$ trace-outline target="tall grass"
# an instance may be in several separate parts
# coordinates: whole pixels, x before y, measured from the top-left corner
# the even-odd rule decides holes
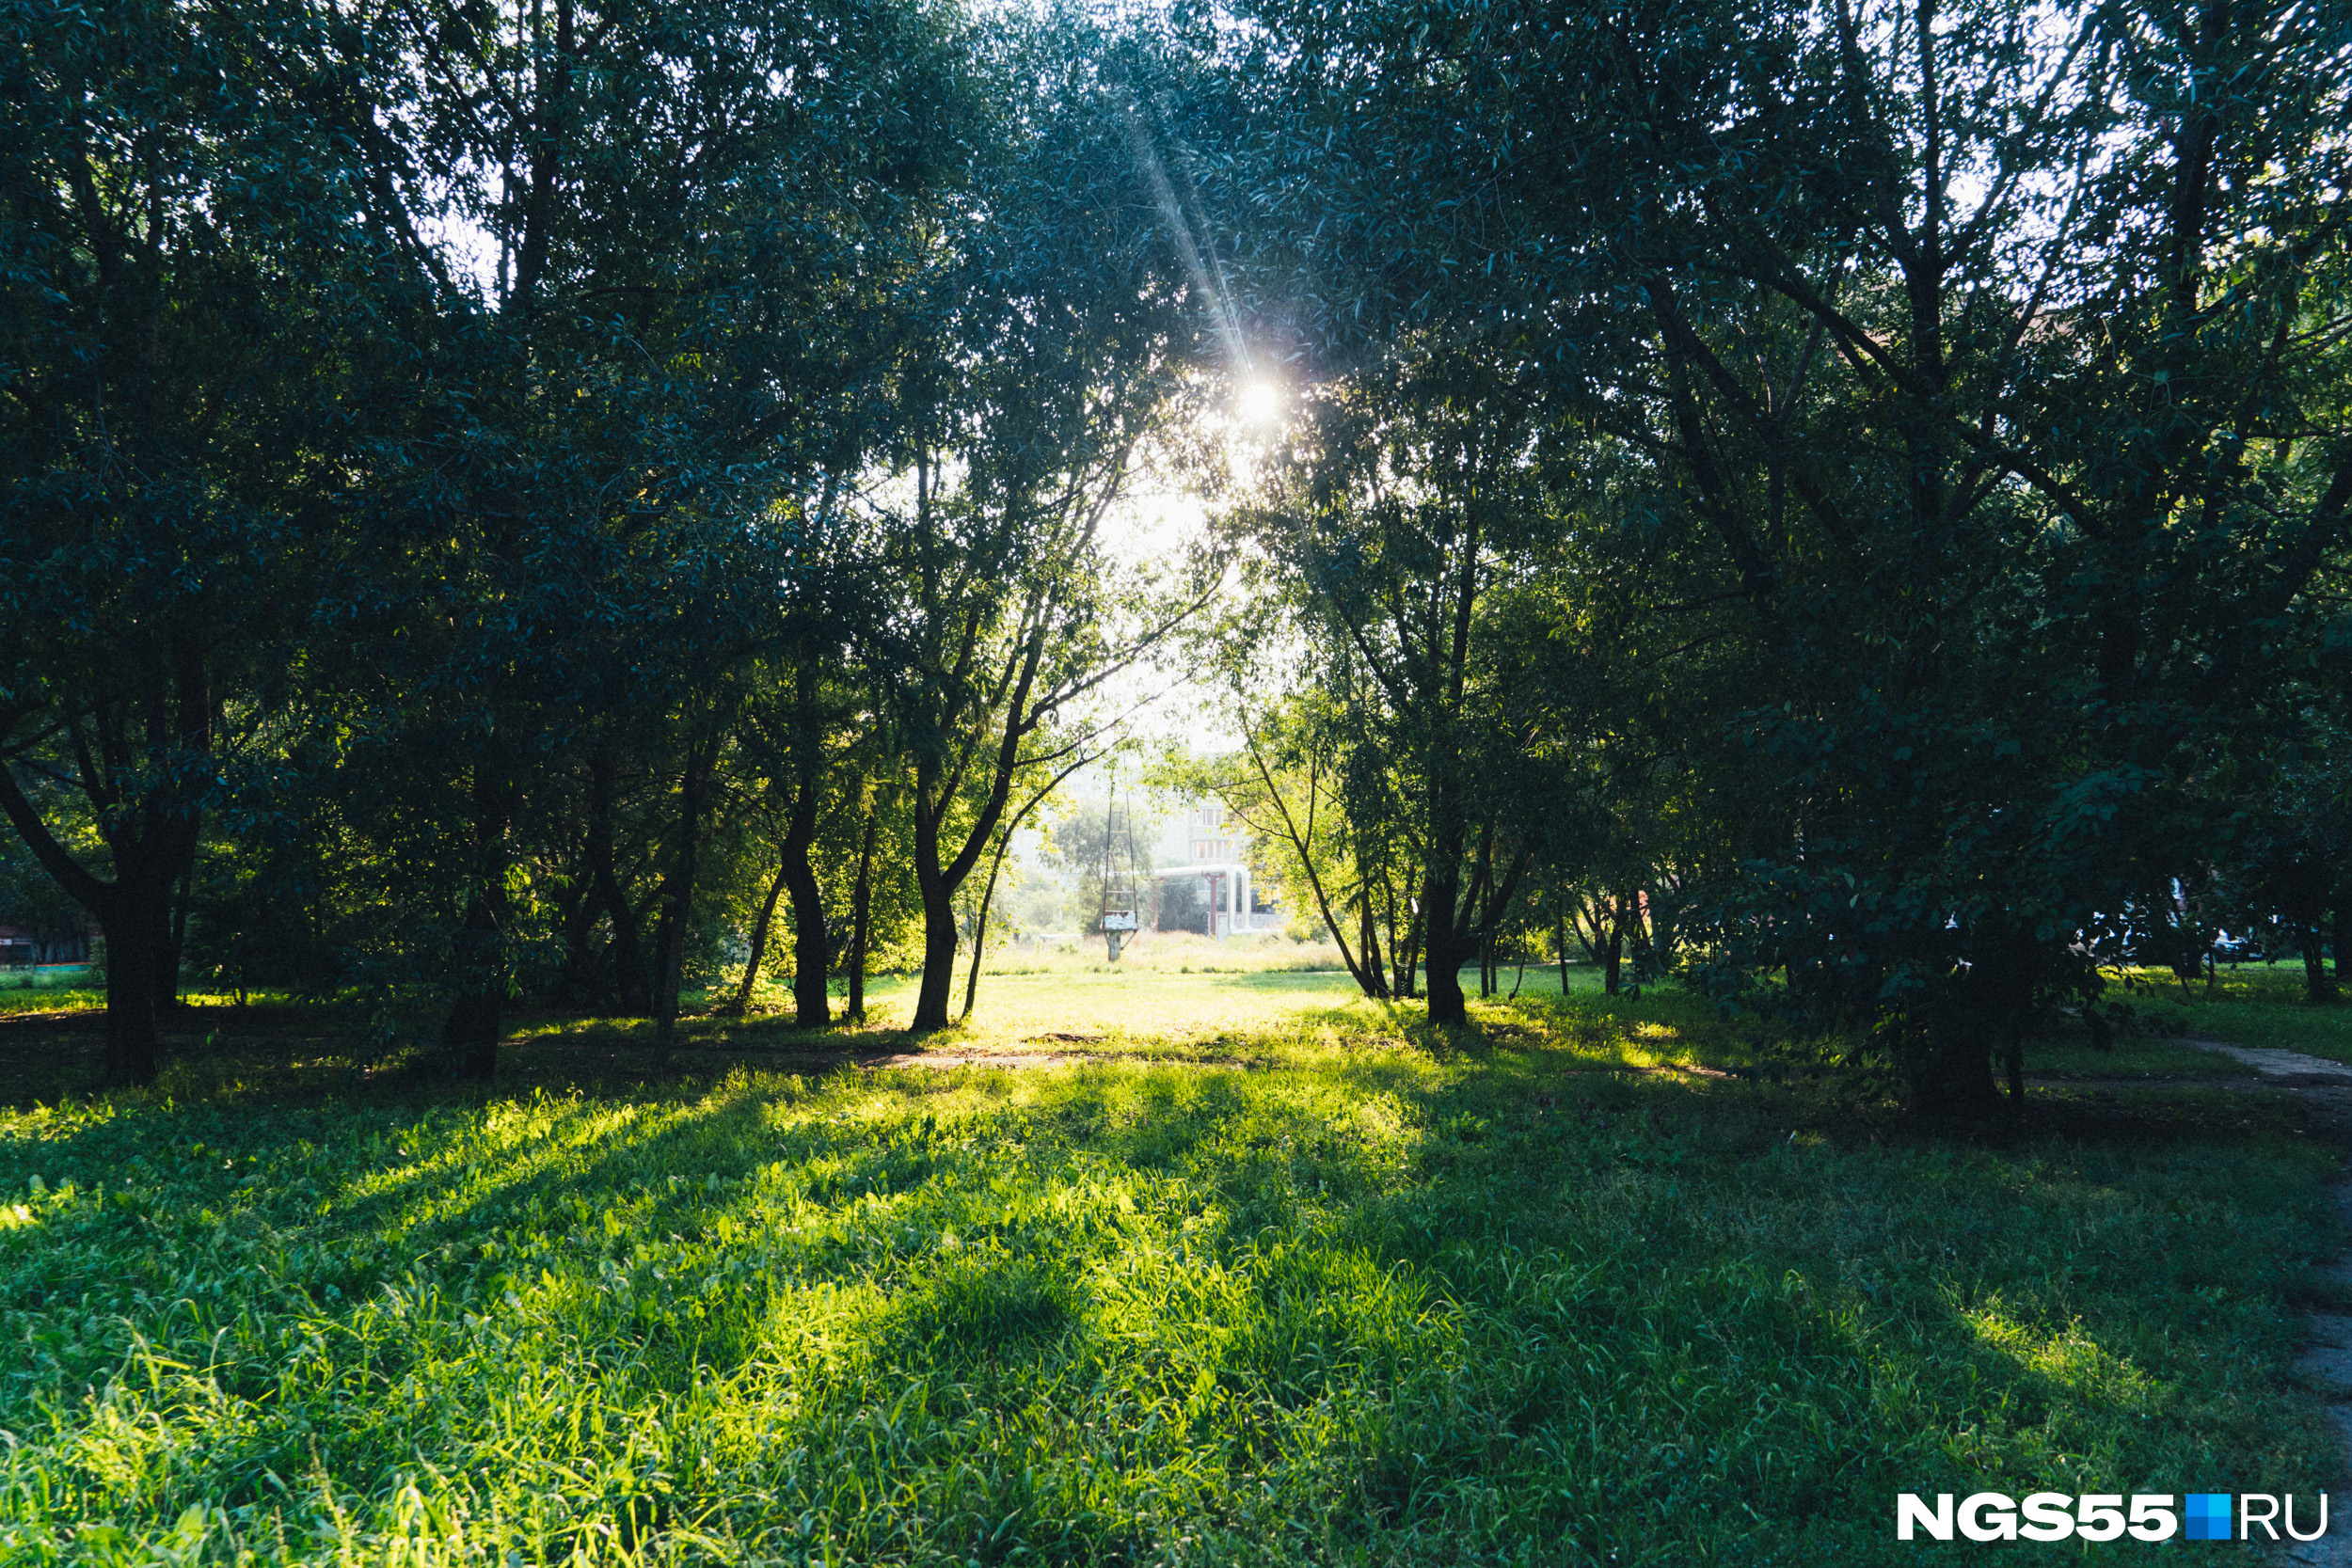
[[[2289,1377],[2302,1266],[2328,1244],[2316,1187],[2333,1162],[2295,1135],[2289,1104],[2189,1095],[2103,1133],[1970,1148],[1920,1141],[1778,1088],[1588,1070],[1640,1044],[1634,1022],[1489,1009],[1495,1045],[1311,1027],[1259,1044],[1273,1071],[1125,1062],[1026,1073],[922,1070],[822,1081],[747,1072],[662,1092],[103,1101],[0,1117],[0,1560],[11,1563],[1889,1562],[1896,1491],[2311,1491],[2329,1469],[2321,1417]],[[2020,1543],[2016,1561],[2075,1560]]]

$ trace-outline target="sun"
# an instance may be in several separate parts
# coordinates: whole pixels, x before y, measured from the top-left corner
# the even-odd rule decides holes
[[[1253,378],[1243,383],[1234,393],[1233,413],[1240,422],[1256,430],[1267,430],[1281,423],[1287,413],[1290,400],[1287,388],[1277,381],[1263,378]]]

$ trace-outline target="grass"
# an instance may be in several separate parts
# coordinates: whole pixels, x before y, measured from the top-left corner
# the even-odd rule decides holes
[[[2026,1055],[2026,1071],[2036,1079],[2049,1081],[2087,1079],[2159,1081],[2169,1078],[2251,1079],[2259,1075],[2254,1067],[2181,1040],[2161,1036],[2124,1035],[2108,1050],[2100,1052],[2079,1037],[2028,1041]]]
[[[1740,1042],[1687,997],[1598,998],[1573,971],[1569,996],[1473,1006],[1481,1033],[1450,1038],[1302,974],[1009,976],[984,984],[984,1042],[1079,1015],[1109,1021],[1100,1060],[1050,1070],[929,1069],[790,1076],[697,1050],[674,1080],[575,1087],[594,1034],[549,1020],[492,1096],[392,1073],[358,1086],[303,1016],[181,1062],[167,1091],[0,1112],[0,1562],[42,1563],[1876,1563],[1910,1560],[1889,1527],[1897,1491],[2315,1491],[2335,1467],[2320,1411],[2289,1370],[2312,1259],[2334,1247],[2317,1186],[2336,1166],[2280,1094],[2042,1087],[2034,1128],[1993,1141],[1943,1141],[1800,1086],[1642,1069],[1740,1062]],[[707,1021],[705,1043],[776,1038],[775,1020]],[[2016,1544],[2016,1561],[2076,1561],[2081,1551]]]
[[[1105,941],[1098,934],[1065,942],[1019,942],[992,945],[982,963],[982,975],[1044,974],[1329,972],[1344,977],[1346,965],[1338,946],[1327,941],[1296,942],[1278,930],[1216,940],[1190,932],[1142,932],[1126,942],[1115,965],[1107,958]]]
[[[24,1012],[78,1009],[103,1006],[104,990],[86,984],[50,984],[45,982],[32,988],[14,983],[0,984],[0,1016]]]
[[[882,976],[867,987],[868,1027],[852,1037],[870,1051],[995,1052],[1042,1051],[1256,1064],[1292,1060],[1297,1041],[1331,1037],[1397,1035],[1419,1022],[1422,1005],[1369,1002],[1346,973],[1253,966],[1246,947],[1226,969],[1165,961],[1158,967],[1071,963],[1059,968],[984,970],[975,1013],[966,1024],[918,1041],[904,1033],[915,1002],[915,977]],[[1597,973],[1571,966],[1568,989],[1581,1016],[1620,1024],[1585,1041],[1599,1060],[1652,1067],[1674,1059],[1733,1066],[1750,1059],[1745,1044],[1717,1024],[1704,1001],[1670,987],[1641,999],[1603,997]],[[791,1026],[787,986],[762,990],[768,1011],[739,1019],[714,1014],[685,1021],[680,1037],[697,1047],[723,1051],[807,1053],[811,1037]],[[650,1024],[549,1013],[518,1021],[516,1036],[539,1042],[650,1039]],[[1559,971],[1530,968],[1521,998],[1538,1011],[1561,999]]]
[[[2183,988],[2168,971],[2131,971],[2132,1005],[2159,1026],[2190,1036],[2244,1046],[2287,1049],[2343,1062],[2352,1062],[2352,1002],[2315,1004],[2307,1001],[2300,960],[2292,963],[2254,964],[2218,969],[2210,987],[2202,980]]]

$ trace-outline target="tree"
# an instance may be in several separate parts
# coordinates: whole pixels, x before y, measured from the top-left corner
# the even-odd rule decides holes
[[[1989,1053],[2020,1093],[2017,1038],[2046,1002],[2096,990],[2078,935],[2167,891],[2201,823],[2237,808],[2198,785],[2216,747],[2245,735],[2249,701],[2302,660],[2274,643],[2343,540],[2352,463],[2312,421],[2343,382],[2341,351],[2301,335],[2330,315],[2342,267],[2340,81],[2304,75],[2343,47],[2342,32],[2283,8],[2084,11],[2055,34],[2024,7],[1942,10],[1924,3],[1857,15],[1813,35],[1802,12],[1766,13],[1720,65],[1657,51],[1653,69],[1693,93],[1669,117],[1650,117],[1687,200],[1620,233],[1653,328],[1645,419],[1618,428],[1651,451],[1734,589],[1783,700],[1740,726],[1772,757],[1788,834],[1723,890],[1728,943],[1873,1021],[1922,1106],[1990,1109]]]
[[[1457,971],[1485,945],[1489,914],[1508,906],[1534,853],[1533,799],[1520,791],[1525,733],[1510,710],[1509,647],[1486,639],[1487,593],[1549,519],[1541,484],[1525,462],[1531,435],[1521,417],[1527,402],[1490,364],[1442,354],[1350,376],[1343,389],[1311,401],[1268,504],[1244,515],[1255,541],[1295,584],[1290,596],[1327,660],[1343,660],[1359,677],[1326,689],[1360,697],[1350,717],[1380,740],[1413,799],[1407,836],[1419,850],[1419,931],[1425,946],[1431,1020],[1459,1024],[1467,1016]]]
[[[2017,1038],[2050,1003],[2095,995],[2102,924],[2153,901],[2238,802],[2211,789],[2223,757],[2293,705],[2263,703],[2277,683],[2314,680],[2332,658],[2313,590],[2342,566],[2352,473],[2344,442],[2344,19],[2292,7],[2112,8],[2050,15],[2017,4],[1862,8],[1745,4],[1560,15],[1531,8],[1252,8],[1260,30],[1225,33],[1197,135],[1224,137],[1200,184],[1213,210],[1250,210],[1229,265],[1250,312],[1288,312],[1325,374],[1359,380],[1406,344],[1470,342],[1524,385],[1561,506],[1629,567],[1630,653],[1722,728],[1679,736],[1714,817],[1692,919],[1722,997],[1872,1031],[1921,1105],[1970,1114],[1994,1105],[1993,1058],[2019,1086]]]
[[[1412,993],[1409,970],[1391,979],[1384,964],[1380,928],[1388,931],[1386,950],[1408,960],[1411,889],[1408,883],[1403,923],[1391,880],[1382,900],[1383,875],[1376,851],[1359,863],[1355,847],[1377,845],[1393,809],[1364,810],[1360,790],[1351,815],[1344,782],[1351,766],[1362,767],[1349,741],[1362,739],[1346,710],[1322,701],[1319,690],[1279,697],[1256,690],[1247,676],[1259,650],[1244,629],[1248,617],[1222,618],[1207,641],[1223,661],[1244,745],[1235,756],[1168,756],[1153,772],[1152,783],[1183,794],[1211,797],[1244,824],[1261,853],[1272,849],[1294,907],[1303,897],[1340,951],[1343,963],[1364,995],[1377,1001]]]
[[[0,113],[0,808],[40,865],[96,921],[106,945],[108,1082],[145,1083],[157,1071],[157,1016],[177,999],[180,945],[205,811],[224,798],[223,709],[258,710],[278,701],[301,626],[305,584],[337,523],[333,498],[366,418],[354,378],[381,368],[381,355],[354,337],[351,305],[372,286],[370,237],[351,215],[352,161],[296,86],[320,67],[319,37],[302,9],[265,4],[215,18],[161,3],[64,8],[29,0],[9,8],[10,53]]]
[[[891,701],[911,755],[912,860],[926,915],[925,966],[913,1027],[945,1028],[959,937],[955,897],[1004,824],[1020,776],[1073,756],[1092,727],[1054,728],[1181,620],[1183,609],[1119,605],[1101,547],[1101,521],[1126,483],[1139,448],[1168,406],[1202,328],[1183,300],[1166,233],[1155,232],[1106,105],[1096,34],[1059,16],[1009,36],[995,70],[1007,118],[972,204],[987,222],[941,231],[940,299],[928,315],[934,334],[911,354],[902,376],[914,414],[902,456],[915,493],[890,515],[884,556],[897,597]]]
[[[824,475],[859,466],[876,396],[876,303],[889,295],[902,204],[960,156],[936,121],[960,103],[951,27],[925,8],[591,7],[560,0],[521,12],[400,12],[350,38],[353,137],[370,151],[374,219],[429,289],[433,309],[407,323],[412,352],[437,372],[416,388],[405,437],[377,476],[387,528],[361,593],[403,629],[362,706],[394,747],[429,747],[452,764],[446,814],[458,842],[439,861],[462,909],[447,937],[457,985],[444,1037],[462,1071],[489,1073],[527,912],[512,906],[513,871],[531,851],[517,827],[575,742],[596,750],[585,899],[613,924],[625,994],[644,997],[669,1040],[720,768],[766,613],[749,586],[790,553],[778,536],[810,518]],[[624,739],[658,746],[671,808],[650,956],[632,955],[640,911],[609,873],[612,750]],[[469,226],[488,237],[497,261],[469,277],[421,235]]]

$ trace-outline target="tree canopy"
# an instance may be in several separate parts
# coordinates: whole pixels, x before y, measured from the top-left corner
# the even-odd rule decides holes
[[[1291,904],[1326,923],[1363,989],[1466,1022],[1462,969],[1535,933],[1706,989],[1724,1007],[1881,1061],[1916,1104],[1989,1110],[2026,1033],[2063,1006],[2104,1029],[2116,965],[2193,967],[2225,927],[2300,957],[2320,997],[2351,892],[2344,688],[2352,393],[2352,22],[2341,8],[1756,0],[1608,6],[1252,1],[1135,15],[952,5],[433,3],[392,9],[7,0],[0,145],[0,801],[14,832],[0,919],[54,927],[64,898],[104,938],[111,1076],[151,1078],[159,1030],[188,977],[373,997],[382,1027],[489,1074],[508,1004],[528,993],[675,1021],[686,974],[739,965],[739,1003],[785,927],[801,1021],[819,1024],[880,954],[922,968],[915,1028],[946,1026],[966,916],[1043,791],[1105,746],[1128,673],[1175,641],[1230,699],[1243,753],[1195,772],[1287,855]],[[1290,410],[1263,460],[1209,460],[1218,550],[1137,577],[1105,545],[1140,467],[1254,384]]]

